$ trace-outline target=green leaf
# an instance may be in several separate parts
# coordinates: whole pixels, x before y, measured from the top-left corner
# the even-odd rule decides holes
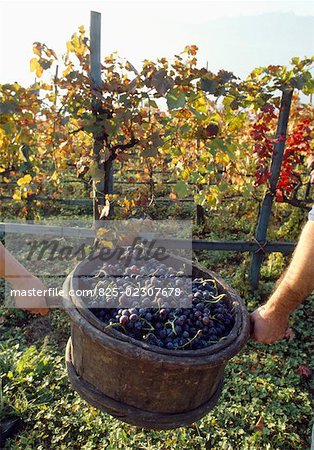
[[[206,196],[204,192],[200,192],[202,193],[195,194],[194,197],[194,202],[199,205],[203,206],[204,205],[206,200]]]
[[[151,137],[152,145],[157,148],[162,146],[164,144],[164,140],[163,139],[160,135],[159,131],[155,131],[157,132],[152,133]]]
[[[16,109],[16,105],[10,102],[1,102],[0,107],[0,114],[8,114],[13,113]]]
[[[295,88],[300,90],[306,85],[307,81],[305,74],[302,74],[298,76],[291,79],[291,85]]]
[[[106,176],[105,171],[99,168],[95,160],[91,165],[87,173],[88,174],[92,177],[95,183],[98,183],[104,180],[105,174]]]
[[[303,92],[307,95],[314,94],[314,80],[309,80],[311,81],[308,81],[304,87]]]
[[[300,58],[296,57],[294,57],[291,59],[291,63],[296,66],[298,66],[300,63]]]
[[[207,117],[206,115],[198,111],[194,108],[191,105],[189,108],[192,113],[199,119],[201,120],[205,120]]]
[[[167,75],[165,69],[161,69],[154,74],[152,81],[152,83],[158,94],[163,95],[165,95],[167,91],[171,89],[174,85],[174,81],[168,76]]]
[[[201,79],[201,89],[206,92],[210,94],[215,94],[218,84],[216,80],[212,79]]]
[[[141,156],[146,157],[156,157],[158,154],[158,147],[152,145],[147,147],[141,152]]]
[[[181,180],[175,185],[174,189],[176,193],[177,193],[179,197],[186,197],[190,192],[190,190],[188,184]]]
[[[229,186],[227,182],[226,181],[222,181],[218,186],[218,187],[220,191],[221,192],[225,192],[228,188]]]
[[[184,135],[190,131],[191,130],[191,126],[188,124],[186,124],[181,127],[180,128],[180,134],[181,132],[183,136]]]
[[[224,150],[230,158],[232,160],[236,160],[236,157],[234,153],[230,147],[231,146],[225,146]]]
[[[177,90],[172,90],[168,93],[167,98],[167,103],[169,110],[183,108],[186,102],[185,94],[184,93]]]
[[[150,106],[157,109],[158,107],[158,106],[155,100],[149,99],[149,106]]]

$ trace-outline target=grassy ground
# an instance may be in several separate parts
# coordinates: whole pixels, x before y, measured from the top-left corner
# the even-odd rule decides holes
[[[294,338],[269,347],[250,342],[242,353],[233,359],[227,367],[225,385],[222,396],[217,407],[196,425],[172,431],[150,432],[124,424],[90,407],[70,388],[65,369],[63,356],[66,342],[70,332],[67,318],[64,312],[55,311],[46,318],[33,317],[23,312],[3,309],[0,322],[0,369],[2,384],[1,419],[18,415],[22,420],[19,433],[6,444],[6,449],[113,449],[216,449],[259,449],[303,449],[308,449],[310,444],[311,396],[313,390],[302,366],[311,366],[311,331],[314,325],[312,314],[314,297],[312,297],[293,315]],[[207,265],[218,267],[225,263],[227,270],[219,270],[246,299],[250,310],[267,296],[272,282],[264,282],[261,292],[250,294],[244,278],[246,261],[239,265],[234,274],[230,274],[230,268],[235,262],[234,255],[229,262],[224,254],[215,255],[212,265],[207,257]]]
[[[55,310],[46,318],[35,317],[18,310],[0,309],[0,420],[17,416],[21,418],[19,433],[6,443],[5,449],[15,450],[80,449],[189,450],[205,449],[222,450],[272,450],[309,449],[311,429],[311,399],[314,391],[308,376],[308,367],[313,367],[311,333],[314,327],[313,309],[314,305],[314,295],[293,314],[292,325],[295,335],[291,341],[283,341],[269,347],[250,341],[244,350],[228,364],[225,375],[225,386],[219,402],[215,409],[197,424],[171,431],[146,431],[120,422],[86,404],[70,387],[65,368],[64,357],[65,345],[70,333],[69,322],[64,312]],[[233,286],[245,300],[250,311],[267,298],[277,278],[287,262],[281,255],[273,254],[264,266],[261,287],[258,292],[252,292],[247,281],[249,257],[239,254],[198,252],[196,256],[200,263],[217,272]],[[213,215],[207,235],[212,238],[223,238],[230,234],[230,224]],[[252,231],[251,222],[240,215],[233,235],[249,237]],[[286,221],[285,229],[279,226],[278,233],[287,234],[293,239],[297,236],[300,227],[295,225],[299,219],[298,213],[289,226]]]

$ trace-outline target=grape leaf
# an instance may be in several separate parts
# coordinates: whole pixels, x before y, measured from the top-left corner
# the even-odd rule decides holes
[[[174,187],[175,192],[177,193],[179,197],[186,197],[190,192],[189,186],[182,180],[178,182]]]
[[[212,79],[207,79],[203,78],[205,79],[201,79],[201,89],[206,92],[210,94],[215,94],[216,90],[217,90],[218,84],[216,80]]]
[[[165,69],[161,69],[154,74],[152,81],[152,83],[159,95],[165,95],[167,91],[171,89],[174,85],[174,81],[170,77],[166,75],[166,73]]]
[[[168,107],[170,110],[175,109],[183,108],[186,102],[185,95],[184,93],[177,90],[172,90],[168,93],[167,98],[167,103]]]

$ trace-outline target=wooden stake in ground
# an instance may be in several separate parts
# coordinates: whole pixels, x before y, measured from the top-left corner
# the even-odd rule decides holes
[[[271,215],[273,201],[275,197],[277,184],[280,176],[281,167],[284,153],[287,129],[289,118],[293,92],[293,90],[283,91],[281,102],[276,134],[276,138],[273,151],[271,162],[269,186],[267,190],[260,209],[256,235],[256,241],[260,244],[260,248],[252,257],[250,272],[250,279],[251,285],[255,288],[257,288],[259,283],[261,266],[264,258],[263,245],[266,243],[267,231]]]
[[[106,144],[104,132],[100,132],[96,127],[94,134],[94,159],[97,164],[98,174],[103,172],[104,176],[93,180],[93,201],[94,221],[96,226],[96,221],[100,220],[101,211],[105,204],[105,195],[113,193],[113,179],[112,162],[108,163],[104,163],[100,162],[101,152]],[[103,85],[101,75],[101,14],[97,12],[91,11],[90,32],[90,75],[92,82],[92,108],[93,112],[96,117],[96,121],[102,113],[102,107],[101,102],[95,93],[101,93]]]

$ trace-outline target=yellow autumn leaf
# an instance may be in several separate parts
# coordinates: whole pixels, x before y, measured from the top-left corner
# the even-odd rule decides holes
[[[36,75],[39,79],[42,75],[43,73],[43,68],[39,63],[36,69]]]
[[[190,173],[189,168],[188,170],[187,168],[183,170],[181,174],[182,179],[186,180],[190,177]]]
[[[18,180],[17,183],[18,185],[22,187],[26,185],[29,185],[32,179],[32,177],[28,174]]]
[[[114,242],[108,241],[102,239],[98,242],[100,242],[102,246],[110,249],[113,249],[114,246],[113,243]]]
[[[79,47],[80,43],[79,38],[77,34],[78,33],[74,33],[72,36],[71,42],[72,42],[73,47]]]
[[[70,62],[63,72],[63,76],[66,77],[71,71],[73,67],[73,64],[71,63]]]
[[[38,66],[39,66],[38,59],[36,58],[32,58],[30,61],[30,71],[33,72],[36,70],[37,70]]]
[[[209,206],[215,206],[216,204],[217,199],[216,198],[213,194],[207,194],[206,197],[206,201]]]
[[[53,174],[50,178],[50,181],[56,181],[58,178],[58,172],[56,171],[55,170]]]
[[[228,154],[227,154],[222,151],[218,151],[215,158],[216,163],[226,165],[230,162],[230,158]]]
[[[97,230],[96,234],[98,239],[99,239],[105,236],[109,233],[110,230],[104,227],[102,227],[98,229]]]
[[[123,201],[123,206],[127,209],[125,210],[129,210],[132,209],[135,205],[135,203],[133,199],[130,200],[126,198]]]
[[[70,52],[73,50],[73,45],[71,41],[67,41],[66,43],[67,51]]]
[[[12,197],[14,201],[15,200],[21,200],[21,193],[19,192],[15,192]]]
[[[200,93],[197,98],[193,103],[194,108],[199,112],[204,113],[208,112],[207,111],[207,103],[205,95],[202,93]]]

